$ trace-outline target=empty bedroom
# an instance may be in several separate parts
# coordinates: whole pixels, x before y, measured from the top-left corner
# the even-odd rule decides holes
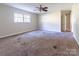
[[[79,56],[79,32],[78,34],[79,25],[78,21],[79,17],[78,18],[79,14],[79,4],[71,3],[0,3],[0,56]]]

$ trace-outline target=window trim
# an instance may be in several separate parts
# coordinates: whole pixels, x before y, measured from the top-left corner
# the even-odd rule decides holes
[[[31,15],[30,14],[26,14],[18,13],[14,13],[14,21],[15,23],[26,23],[30,23],[31,22]],[[16,22],[15,21],[16,18],[19,19],[17,18],[22,18],[22,22],[20,22],[17,20]],[[17,17],[15,15],[15,14],[19,14],[17,15],[21,14],[23,16],[21,17]],[[25,18],[24,15],[25,15],[28,16],[26,15],[30,16],[30,18]],[[24,20],[25,19],[29,19],[29,22]]]

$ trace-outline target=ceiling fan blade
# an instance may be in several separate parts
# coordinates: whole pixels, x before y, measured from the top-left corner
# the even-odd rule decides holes
[[[47,12],[48,11],[48,7],[46,7],[42,8],[43,11]]]
[[[39,8],[40,12],[41,12],[43,8],[41,4]]]

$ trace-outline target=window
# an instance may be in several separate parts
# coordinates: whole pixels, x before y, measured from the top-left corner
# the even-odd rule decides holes
[[[14,16],[14,22],[23,22],[23,16],[24,15],[20,14],[15,13]]]
[[[14,16],[14,22],[31,22],[31,16],[29,14],[25,15],[27,14],[23,14],[15,13]]]
[[[24,22],[31,22],[31,18],[30,15],[24,15]]]

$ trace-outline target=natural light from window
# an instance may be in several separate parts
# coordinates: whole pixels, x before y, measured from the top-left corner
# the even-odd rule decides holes
[[[17,22],[31,22],[31,16],[28,14],[24,14],[14,13],[14,20],[15,24]]]

